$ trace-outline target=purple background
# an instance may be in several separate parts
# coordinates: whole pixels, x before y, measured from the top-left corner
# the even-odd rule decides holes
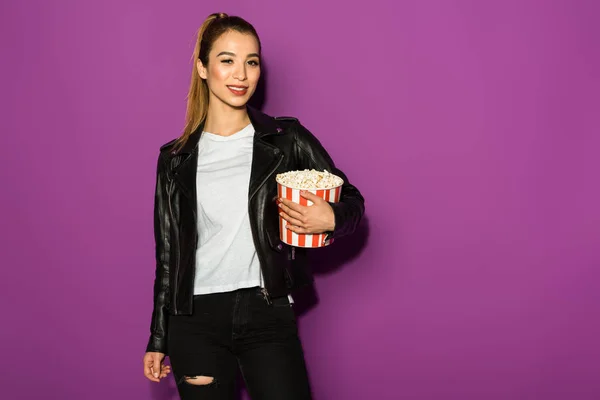
[[[173,380],[156,385],[143,378],[141,361],[148,334],[154,272],[152,218],[155,163],[159,145],[177,136],[182,129],[194,34],[206,15],[219,10],[248,18],[261,34],[267,70],[265,111],[277,115],[295,115],[319,137],[339,165],[367,198],[367,216],[358,234],[316,254],[325,260],[316,267],[319,304],[302,314],[300,325],[316,399],[546,399],[600,399],[600,298],[599,71],[598,1],[398,1],[370,0],[359,7],[346,1],[290,2],[272,1],[12,1],[0,3],[2,145],[0,150],[2,278],[1,399],[173,399]]]

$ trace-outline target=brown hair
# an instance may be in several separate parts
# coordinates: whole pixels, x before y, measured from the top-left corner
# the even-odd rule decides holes
[[[208,56],[214,43],[220,36],[229,31],[236,31],[245,34],[249,34],[255,37],[258,42],[260,54],[261,48],[260,40],[256,31],[252,25],[240,17],[234,16],[230,16],[224,13],[215,13],[208,16],[198,31],[196,43],[192,59],[192,70],[191,81],[187,98],[187,109],[185,119],[185,127],[183,133],[174,144],[175,152],[183,147],[192,133],[205,121],[207,113],[209,100],[209,93],[207,84],[205,80],[200,78],[197,71],[196,62],[199,59],[205,67],[208,65]]]

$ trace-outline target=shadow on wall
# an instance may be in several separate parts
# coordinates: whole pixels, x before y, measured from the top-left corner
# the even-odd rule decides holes
[[[249,101],[248,104],[253,107],[257,109],[262,110],[267,98],[266,90],[267,72],[267,68],[264,62],[261,62],[261,76],[257,85],[256,90],[252,97]]]
[[[367,245],[369,234],[369,223],[367,215],[365,214],[355,232],[351,235],[337,239],[330,246],[323,248],[310,250],[310,264],[314,275],[327,275],[335,272],[359,256]],[[297,316],[302,316],[319,304],[319,297],[313,284],[293,293],[295,305],[294,306]]]

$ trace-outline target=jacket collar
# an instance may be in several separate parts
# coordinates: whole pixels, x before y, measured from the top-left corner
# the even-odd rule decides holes
[[[255,130],[256,137],[261,138],[268,135],[273,134],[280,132],[280,130],[277,125],[274,118],[263,113],[257,109],[249,106],[247,108],[249,116]]]
[[[252,196],[273,168],[273,166],[281,156],[278,150],[261,139],[267,136],[281,132],[273,118],[252,107],[247,107],[249,117],[255,130],[252,162],[249,189],[249,194]],[[196,176],[198,156],[198,145],[204,124],[201,124],[190,136],[185,144],[179,152],[175,155],[180,161],[173,171],[177,181],[182,188],[187,197],[192,201],[192,206],[196,207],[195,201],[196,183]]]
[[[247,111],[251,122],[255,131],[255,137],[259,139],[265,136],[279,132],[276,124],[274,118],[271,117],[257,109],[247,105]],[[204,123],[202,123],[190,136],[184,146],[179,151],[177,154],[181,155],[186,154],[190,154],[194,152],[199,142],[200,137],[204,127]]]

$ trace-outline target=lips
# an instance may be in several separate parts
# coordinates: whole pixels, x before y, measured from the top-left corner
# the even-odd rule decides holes
[[[242,96],[246,94],[248,90],[248,87],[244,86],[240,86],[228,85],[228,89],[234,94],[238,96]]]

